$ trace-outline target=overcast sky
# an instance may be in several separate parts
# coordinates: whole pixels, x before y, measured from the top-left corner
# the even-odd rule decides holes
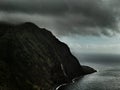
[[[120,28],[119,30],[120,24],[120,0],[18,0],[0,0],[0,20],[15,23],[19,23],[28,21],[36,23],[38,26],[46,28],[53,32],[54,34],[69,45],[72,50],[72,51],[83,52],[87,52],[91,50],[91,52],[102,52],[100,51],[106,49],[105,53],[109,52],[116,53],[116,48],[119,48],[120,43],[119,36]],[[80,48],[79,51],[78,50],[77,48]],[[120,50],[117,52],[120,53]]]

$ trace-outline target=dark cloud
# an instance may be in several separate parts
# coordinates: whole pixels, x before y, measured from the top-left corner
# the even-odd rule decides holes
[[[22,1],[24,0],[20,1],[18,1],[12,0],[14,1],[6,0],[4,1],[0,1],[0,10],[11,12],[17,12],[32,13],[46,14],[49,15],[59,15],[63,14],[68,11],[68,7],[67,7],[66,3],[65,3],[61,0],[28,0]]]
[[[0,11],[5,15],[1,15],[0,13],[1,20],[17,22],[20,21],[32,21],[38,24],[38,25],[47,27],[48,29],[52,29],[54,30],[56,34],[61,35],[73,34],[90,35],[96,35],[98,36],[102,34],[107,35],[111,35],[112,31],[113,33],[117,32],[118,29],[116,29],[116,17],[115,12],[118,11],[118,7],[115,6],[116,4],[119,0],[114,0],[117,1],[113,3],[112,0],[89,0],[19,0],[21,1],[13,0],[1,0],[0,3]]]

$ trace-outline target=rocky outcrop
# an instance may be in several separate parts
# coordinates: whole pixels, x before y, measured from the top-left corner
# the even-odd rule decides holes
[[[62,42],[61,42],[50,32],[43,28],[40,28],[34,24],[29,22],[18,25],[15,25],[3,23],[0,23],[0,89],[3,90],[52,90],[55,85],[57,85],[61,84],[65,82],[69,82],[71,80],[75,77],[86,74],[85,70],[83,69],[76,58],[71,54],[70,50],[67,45]],[[94,70],[91,72],[90,73],[94,72]]]

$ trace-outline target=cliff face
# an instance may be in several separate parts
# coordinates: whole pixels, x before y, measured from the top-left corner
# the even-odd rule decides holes
[[[52,33],[43,28],[38,28],[35,24],[29,23],[25,23],[18,25],[13,25],[2,23],[0,23],[0,89],[9,90],[51,90],[54,86],[68,81],[74,78],[75,77],[86,74],[86,73],[79,63],[77,59],[72,55],[67,45],[61,42],[56,38],[52,34]]]

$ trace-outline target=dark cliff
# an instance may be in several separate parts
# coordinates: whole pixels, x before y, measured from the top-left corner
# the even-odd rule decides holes
[[[76,58],[71,54],[70,50],[67,45],[59,41],[56,37],[52,35],[52,33],[43,28],[38,28],[35,24],[29,23],[25,23],[18,25],[14,25],[10,24],[0,23],[0,89],[3,90],[51,90],[56,85],[63,84],[61,83],[67,82],[74,78],[85,74],[94,72],[94,70],[93,70],[86,72],[81,66]]]

